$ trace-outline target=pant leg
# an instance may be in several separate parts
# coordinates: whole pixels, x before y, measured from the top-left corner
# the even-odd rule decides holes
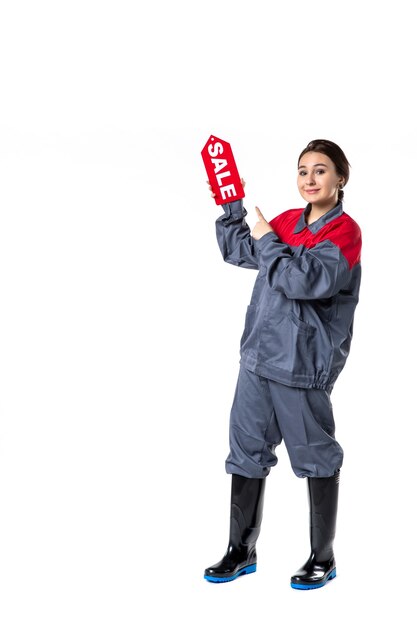
[[[343,464],[343,450],[335,438],[335,427],[331,403],[329,394],[325,390],[295,388],[283,385],[272,380],[268,380],[279,427],[283,437],[294,473],[300,477],[331,477]]]
[[[278,426],[271,395],[267,379],[260,377],[241,367],[239,374],[233,404],[231,409],[229,435],[230,451],[226,461],[226,472],[232,474],[237,474],[250,478],[262,478],[268,475],[271,467],[277,464],[275,448],[282,440],[282,435]]]

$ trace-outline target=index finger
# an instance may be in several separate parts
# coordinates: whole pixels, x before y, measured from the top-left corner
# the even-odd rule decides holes
[[[265,221],[265,219],[262,213],[259,208],[260,207],[255,206],[256,211],[259,218]]]

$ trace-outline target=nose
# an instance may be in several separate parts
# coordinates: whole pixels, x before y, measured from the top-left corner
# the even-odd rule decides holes
[[[308,173],[305,178],[305,184],[308,185],[314,185],[315,181],[314,182],[314,177],[313,173]]]

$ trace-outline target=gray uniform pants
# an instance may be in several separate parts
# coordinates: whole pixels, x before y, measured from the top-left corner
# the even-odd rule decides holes
[[[334,437],[335,427],[329,394],[325,390],[290,387],[269,379],[257,375],[241,367],[230,417],[230,452],[226,460],[226,473],[243,475],[249,478],[261,478],[268,475],[271,467],[277,464],[275,448],[284,439],[294,473],[300,477],[331,477],[343,464],[343,450]]]

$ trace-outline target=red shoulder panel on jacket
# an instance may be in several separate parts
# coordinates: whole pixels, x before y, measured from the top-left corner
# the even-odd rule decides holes
[[[341,252],[347,260],[351,269],[361,261],[361,248],[362,246],[361,231],[357,223],[351,217],[344,213],[344,214],[337,218],[321,230],[325,231],[321,240],[329,240],[340,249]]]
[[[348,262],[350,269],[360,262],[361,258],[361,232],[359,226],[350,216],[345,213],[325,225],[316,233],[312,233],[308,228],[304,228],[300,233],[293,233],[296,227],[304,209],[292,209],[280,214],[269,222],[272,227],[282,242],[294,247],[303,246],[310,249],[324,241],[330,241],[339,248],[341,252]]]

